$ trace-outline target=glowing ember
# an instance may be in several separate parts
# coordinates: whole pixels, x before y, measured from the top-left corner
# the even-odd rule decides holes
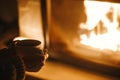
[[[80,29],[84,29],[88,31],[90,33],[88,34],[81,34],[80,37],[81,40],[80,43],[96,48],[98,48],[102,50],[107,49],[115,51],[120,51],[120,29],[119,31],[120,25],[120,5],[118,4],[110,3],[106,2],[90,1],[84,1],[84,3],[86,11],[87,21],[84,23],[80,23]]]

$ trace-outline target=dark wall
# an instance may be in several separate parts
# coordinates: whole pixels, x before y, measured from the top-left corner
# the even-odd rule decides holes
[[[18,14],[16,13],[18,13],[17,8],[17,0],[0,0],[0,20],[7,22],[11,22],[15,19],[16,19]]]

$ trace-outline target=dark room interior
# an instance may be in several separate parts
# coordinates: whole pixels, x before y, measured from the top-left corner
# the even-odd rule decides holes
[[[13,80],[120,80],[120,0],[0,0],[0,58],[0,79]]]

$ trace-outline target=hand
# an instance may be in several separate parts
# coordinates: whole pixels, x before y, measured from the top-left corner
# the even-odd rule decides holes
[[[37,46],[41,44],[41,42],[36,40],[25,39],[27,40],[16,41],[14,42],[16,51],[17,53],[21,58],[22,60],[23,58],[23,63],[24,61],[26,71],[35,72],[35,71],[39,71],[43,65],[44,65],[46,60],[48,57],[48,51],[47,50],[43,50],[38,47]]]

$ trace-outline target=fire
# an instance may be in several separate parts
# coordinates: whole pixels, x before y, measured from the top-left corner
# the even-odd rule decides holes
[[[111,3],[107,2],[91,1],[84,1],[86,15],[87,17],[87,19],[85,23],[80,23],[80,29],[86,30],[90,33],[88,34],[85,33],[80,35],[80,43],[83,44],[96,48],[98,48],[102,50],[106,49],[114,51],[120,51],[120,29],[119,31],[120,25],[120,4]]]

